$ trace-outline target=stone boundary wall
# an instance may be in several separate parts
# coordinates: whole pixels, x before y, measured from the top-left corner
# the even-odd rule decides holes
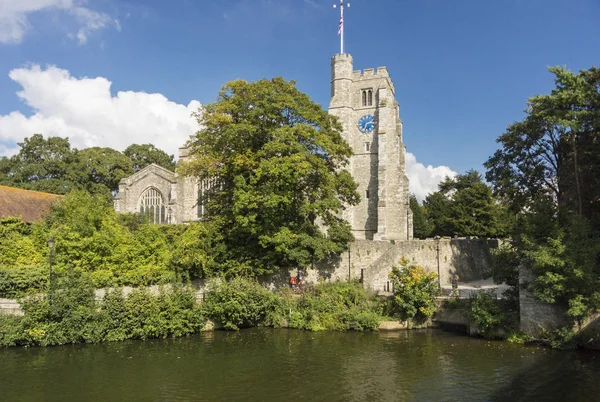
[[[321,279],[334,280],[362,279],[365,286],[375,291],[388,291],[388,280],[388,275],[393,265],[397,265],[404,256],[410,263],[424,267],[428,272],[439,273],[441,286],[447,286],[451,284],[451,278],[454,273],[458,274],[460,282],[474,281],[489,278],[492,274],[492,260],[491,251],[499,246],[500,241],[496,239],[451,238],[399,241],[380,241],[356,240],[350,246],[349,251],[344,253],[334,260],[321,262],[315,265],[314,269],[308,269],[305,282],[314,283]]]

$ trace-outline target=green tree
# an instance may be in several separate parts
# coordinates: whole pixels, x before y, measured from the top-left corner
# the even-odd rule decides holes
[[[482,177],[478,172],[472,170],[462,175],[458,175],[454,178],[447,177],[439,186],[439,191],[428,196],[424,202],[424,206],[428,218],[433,225],[433,234],[441,236],[457,236],[501,237],[506,234],[506,218],[503,209],[494,196],[490,187],[484,183]]]
[[[169,155],[165,152],[157,148],[152,144],[132,144],[124,150],[123,154],[130,158],[131,162],[132,162],[134,171],[137,172],[149,165],[154,163],[166,169],[173,171],[175,170],[176,166],[174,159],[174,155]]]
[[[549,69],[555,76],[555,87],[550,94],[535,96],[529,99],[526,118],[510,126],[497,140],[502,146],[486,163],[488,181],[493,184],[495,192],[501,197],[518,219],[513,235],[515,251],[520,264],[531,269],[535,276],[530,288],[541,300],[560,303],[568,308],[568,315],[579,322],[586,314],[600,307],[600,222],[600,69],[593,68],[575,73],[561,67],[554,67]]]
[[[78,176],[77,180],[81,187],[92,193],[106,194],[107,191],[113,194],[118,191],[118,184],[121,179],[133,174],[133,166],[131,160],[126,156],[120,152],[110,148],[92,147],[77,151],[77,165],[75,166]]]
[[[253,275],[272,272],[281,267],[304,266],[313,261],[344,250],[353,237],[348,223],[338,216],[346,205],[355,205],[359,200],[357,186],[348,171],[344,169],[352,150],[341,136],[342,128],[338,121],[296,88],[294,82],[287,82],[281,78],[250,83],[242,80],[232,81],[224,86],[215,102],[202,107],[197,115],[198,121],[203,128],[195,134],[189,142],[191,161],[182,167],[182,172],[203,179],[213,178],[218,183],[207,196],[207,219],[216,223],[222,232],[227,251],[226,258],[230,263],[229,272]]]
[[[410,199],[410,207],[413,214],[413,230],[415,238],[424,239],[431,236],[433,229],[433,225],[427,217],[424,209],[421,205],[417,199],[415,195],[411,194]]]
[[[57,137],[44,138],[41,134],[35,134],[17,145],[20,147],[19,153],[9,158],[3,157],[0,161],[0,183],[7,185],[38,191],[48,192],[58,194],[65,194],[73,188],[74,184],[71,175],[71,169],[76,160],[75,151],[71,149],[68,139]]]

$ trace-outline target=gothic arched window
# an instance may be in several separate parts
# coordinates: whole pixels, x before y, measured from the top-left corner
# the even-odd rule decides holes
[[[366,106],[367,104],[367,95],[366,91],[363,90],[362,93],[362,106]]]
[[[373,100],[373,92],[372,90],[368,90],[368,106],[372,106]]]
[[[146,215],[150,223],[154,223],[156,224],[165,222],[165,207],[162,195],[159,190],[153,187],[150,187],[143,192],[140,198],[139,205],[139,209],[140,213]]]

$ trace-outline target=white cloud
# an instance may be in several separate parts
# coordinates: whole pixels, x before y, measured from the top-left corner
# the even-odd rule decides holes
[[[427,195],[438,190],[438,184],[447,176],[454,177],[458,174],[445,165],[434,167],[430,165],[426,166],[421,163],[417,162],[416,157],[411,153],[406,152],[406,170],[409,181],[409,189],[417,198],[420,201],[424,200]]]
[[[201,104],[193,99],[187,106],[170,101],[161,94],[149,94],[144,92],[120,91],[113,97],[110,92],[111,82],[104,77],[90,78],[75,78],[66,70],[51,66],[43,69],[36,64],[27,68],[13,69],[8,76],[23,88],[16,94],[34,111],[30,117],[16,111],[6,115],[0,115],[0,155],[10,155],[19,151],[12,145],[36,133],[40,133],[47,137],[53,136],[68,137],[72,146],[80,149],[93,146],[103,146],[121,150],[134,143],[151,143],[171,154],[177,155],[177,149],[185,143],[198,128],[197,122],[191,115]]]
[[[87,2],[84,0],[0,0],[0,43],[21,43],[26,32],[30,27],[28,16],[32,13],[56,10],[61,11],[73,17],[79,29],[75,35],[69,34],[70,37],[76,37],[80,44],[85,44],[90,33],[106,27],[113,24],[119,33],[121,28],[119,21],[111,18],[108,14],[90,9],[81,5]]]

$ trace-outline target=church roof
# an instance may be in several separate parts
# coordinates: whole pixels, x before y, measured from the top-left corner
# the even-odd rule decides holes
[[[63,196],[58,195],[5,186],[0,186],[0,218],[13,217],[20,217],[25,222],[30,223],[42,220],[44,215],[48,213],[52,204]]]

